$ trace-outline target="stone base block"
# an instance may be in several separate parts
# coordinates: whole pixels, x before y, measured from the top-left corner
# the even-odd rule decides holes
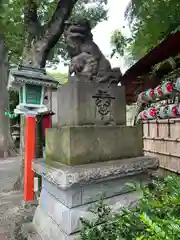
[[[143,156],[143,148],[142,129],[141,125],[137,125],[133,127],[129,126],[87,126],[67,127],[55,128],[47,129],[46,136],[46,153],[47,161],[54,161],[69,165],[73,165],[84,164],[93,162],[97,162],[114,160],[124,158]]]
[[[139,174],[147,174],[148,171],[154,170],[158,168],[158,159],[153,157],[145,156],[140,157],[110,161],[99,163],[94,163],[81,165],[71,166],[65,165],[54,161],[51,165],[47,165],[45,160],[41,159],[33,161],[32,165],[35,172],[39,175],[41,175],[44,180],[55,186],[59,189],[66,190],[78,187],[81,187],[108,181],[115,179],[116,180],[131,176],[135,176],[135,175],[139,177]]]
[[[65,233],[62,231],[61,231],[59,227],[47,213],[42,211],[43,210],[39,207],[38,207],[35,214],[34,218],[33,223],[37,230],[36,230],[38,234],[41,238],[41,240],[77,240],[79,236],[78,234],[74,234],[69,236]]]
[[[70,80],[66,84],[62,85],[58,92],[58,125],[61,126],[66,125],[70,126],[75,125],[81,125],[108,124],[108,123],[120,125],[126,124],[126,111],[125,92],[124,87],[115,85],[108,88],[101,84],[85,81],[78,81],[77,77],[71,77]],[[99,97],[98,105],[102,105],[102,108],[104,103],[107,107],[107,102],[111,98],[111,102],[107,114],[103,115],[103,120],[101,114],[99,113],[99,109],[96,103],[96,97],[98,90],[102,90],[105,94],[105,95],[109,94],[109,97]]]
[[[55,198],[47,199],[41,199],[40,205],[36,211],[34,218],[33,223],[42,239],[64,240],[65,239],[76,239],[74,234],[80,231],[81,225],[80,218],[83,217],[87,219],[92,220],[96,218],[96,216],[87,210],[92,206],[92,204],[88,204],[74,208],[70,209],[66,207],[55,199]],[[136,195],[138,194],[134,192],[133,193],[129,193],[111,198],[105,200],[105,203],[109,205],[114,213],[118,211],[123,207],[128,206],[132,203],[135,204],[140,196]]]
[[[151,171],[157,169],[158,165],[157,159],[146,156],[141,157],[100,163],[69,166],[54,162],[53,166],[49,166],[44,163],[43,160],[33,161],[33,167],[35,172],[42,176],[43,186],[37,210],[36,210],[33,222],[37,232],[43,240],[70,240],[74,240],[78,237],[78,233],[81,228],[81,217],[91,220],[95,219],[96,216],[89,211],[89,208],[103,196],[104,196],[104,202],[110,206],[113,212],[117,212],[121,207],[136,203],[140,196],[131,189],[127,188],[125,184],[132,181],[144,182],[148,180],[148,176],[147,171]]]
[[[74,186],[70,188],[65,190],[57,187],[58,186],[49,182],[43,178],[42,181],[42,185],[41,198],[39,199],[49,199],[49,202],[53,202],[52,198],[56,198],[56,199],[67,207],[69,208],[73,208],[79,206],[89,203],[95,202],[99,200],[103,197],[104,198],[108,198],[119,195],[127,193],[133,191],[130,187],[126,185],[127,182],[130,183],[138,182],[143,184],[148,182],[147,181],[147,174],[138,174],[138,176],[131,176],[123,178],[111,179],[107,181],[100,182],[88,184],[83,186]]]

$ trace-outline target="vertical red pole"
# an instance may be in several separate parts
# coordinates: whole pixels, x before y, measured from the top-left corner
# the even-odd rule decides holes
[[[25,137],[25,158],[24,177],[24,200],[26,201],[30,201],[34,200],[34,172],[32,169],[32,160],[34,159],[35,155],[35,134],[36,120],[35,115],[27,115],[26,118]]]
[[[51,128],[52,126],[52,118],[50,114],[47,114],[43,116],[42,119],[42,123],[43,133],[43,137],[45,137],[45,134],[46,128]]]

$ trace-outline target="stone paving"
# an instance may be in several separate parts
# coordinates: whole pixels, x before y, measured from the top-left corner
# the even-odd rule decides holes
[[[19,173],[20,169],[20,161],[19,157],[15,157],[11,158],[5,159],[0,159],[0,193],[5,192],[11,191],[12,189],[12,187]]]
[[[14,182],[16,180],[20,170],[19,157],[15,157],[17,158],[0,159],[0,240],[9,240],[14,239],[13,236],[13,231],[16,218],[16,214],[19,209],[19,207],[23,198],[23,196],[21,192],[16,191],[12,191]]]

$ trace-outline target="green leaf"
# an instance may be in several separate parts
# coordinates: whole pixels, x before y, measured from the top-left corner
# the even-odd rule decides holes
[[[174,33],[180,30],[180,17],[179,13],[180,9],[180,0],[171,0],[167,1],[161,0],[130,0],[130,1],[125,11],[125,16],[126,20],[128,20],[130,28],[132,35],[131,39],[129,39],[129,43],[126,45],[124,51],[128,53],[126,55],[131,55],[131,58],[125,57],[132,63],[140,59],[170,34]],[[117,51],[118,54],[118,48],[116,48],[113,46]],[[117,46],[117,42],[113,43]]]
[[[5,37],[5,41],[8,49],[9,57],[9,61],[16,64],[20,63],[24,49],[25,45],[29,39],[24,22],[23,15],[23,11],[26,1],[22,0],[5,0],[1,3],[0,1],[0,28]],[[107,17],[106,0],[97,0],[95,7],[89,7],[83,1],[79,0],[75,6],[74,10],[72,14],[73,16],[77,15],[81,15],[87,18],[92,21],[92,27],[96,26],[98,22],[105,20]],[[58,0],[50,1],[52,0],[37,0],[38,10],[38,16],[40,24],[45,26],[51,18],[52,15],[55,10]],[[56,46],[51,52],[48,59],[52,64],[57,64],[58,60],[57,56],[60,55],[63,59],[67,60],[67,53],[66,48],[63,37],[59,41]],[[30,36],[35,38],[38,36]]]

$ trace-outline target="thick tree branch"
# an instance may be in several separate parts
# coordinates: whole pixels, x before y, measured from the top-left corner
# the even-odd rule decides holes
[[[24,22],[28,32],[32,37],[38,37],[40,33],[41,25],[39,19],[38,20],[37,9],[38,8],[37,5],[36,0],[26,0],[25,6],[24,9]]]
[[[57,43],[59,39],[63,33],[64,32],[65,22],[69,17],[71,14],[72,10],[74,6],[78,0],[59,0],[57,6],[51,19],[48,24],[47,29],[45,32],[44,36],[39,38],[38,39],[39,31],[41,35],[42,27],[38,29],[37,6],[36,2],[33,2],[36,0],[25,0],[28,1],[28,5],[26,7],[26,12],[25,16],[26,24],[29,27],[30,31],[37,29],[39,30],[38,34],[37,31],[33,38],[35,40],[32,45],[32,41],[28,41],[31,43],[30,50],[31,48],[31,53],[29,52],[24,61],[26,64],[30,64],[35,66],[44,67],[45,67],[46,62],[48,55],[50,51]]]
[[[43,39],[43,50],[46,52],[53,48],[58,41],[61,35],[63,34],[65,22],[69,17],[71,14],[72,10],[74,6],[78,0],[59,0],[59,1],[52,17],[49,23],[48,24],[48,28]]]

